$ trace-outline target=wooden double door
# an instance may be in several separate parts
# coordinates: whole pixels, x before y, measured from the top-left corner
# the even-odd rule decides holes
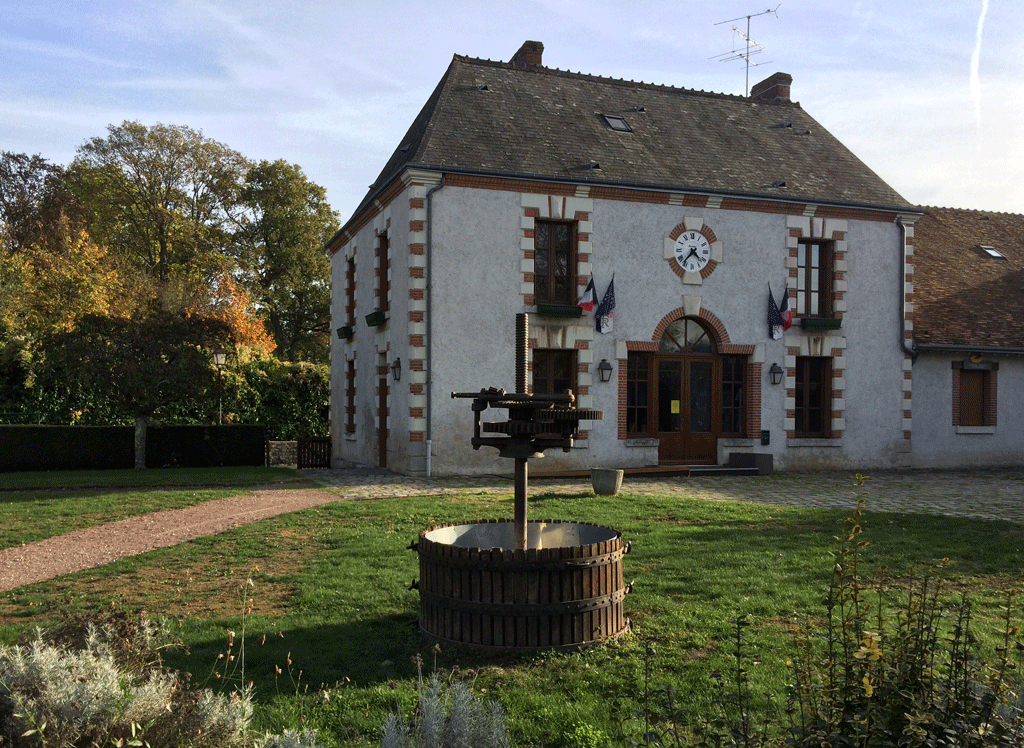
[[[717,462],[717,443],[721,428],[721,411],[720,384],[721,380],[720,359],[714,355],[683,354],[654,357],[654,429],[659,440],[659,463],[664,465],[679,464],[713,464]]]

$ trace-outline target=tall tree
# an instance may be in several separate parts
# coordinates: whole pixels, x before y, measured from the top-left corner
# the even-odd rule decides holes
[[[78,229],[85,224],[82,208],[68,187],[65,170],[61,166],[52,164],[40,155],[31,156],[2,151],[0,155],[0,254],[17,254],[31,245],[40,243],[52,228],[61,229],[57,224],[62,218]]]
[[[99,396],[110,399],[135,418],[135,468],[145,468],[145,438],[148,418],[162,406],[189,398],[200,397],[216,387],[218,374],[212,363],[212,351],[219,345],[232,345],[229,330],[221,320],[198,316],[155,314],[139,321],[92,315],[82,318],[75,329],[56,332],[46,338],[43,347],[42,371],[51,379],[73,372],[78,379]]]
[[[118,126],[109,126],[106,138],[93,138],[80,147],[74,166],[82,199],[90,206],[93,219],[89,229],[95,242],[104,243],[144,266],[161,282],[167,282],[175,273],[183,277],[207,274],[224,265],[222,255],[229,238],[228,216],[236,202],[239,188],[249,163],[240,153],[185,126],[158,124],[148,127],[138,122],[126,121]]]
[[[307,360],[327,362],[330,291],[329,264],[323,247],[338,228],[338,216],[327,203],[325,189],[308,180],[299,166],[278,160],[273,162],[263,161],[249,169],[240,193],[241,212],[237,215],[236,255],[242,279],[253,300],[262,311],[275,342],[277,357],[288,361]]]

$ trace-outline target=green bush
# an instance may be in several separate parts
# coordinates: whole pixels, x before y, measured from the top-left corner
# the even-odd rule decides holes
[[[274,440],[292,440],[302,436],[327,436],[329,432],[329,399],[330,383],[329,366],[320,364],[283,362],[271,356],[238,362],[225,367],[217,385],[201,398],[187,397],[161,407],[152,415],[153,421],[167,425],[210,425],[218,422],[265,426],[267,438]],[[18,360],[0,358],[0,413],[34,413],[29,422],[20,417],[8,417],[0,422],[91,425],[134,425],[134,415],[77,381],[69,371],[58,380],[36,380],[26,387],[26,371]]]

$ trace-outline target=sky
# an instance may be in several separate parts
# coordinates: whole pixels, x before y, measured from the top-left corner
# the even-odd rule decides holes
[[[257,161],[282,159],[301,166],[308,178],[326,189],[328,200],[343,222],[349,218],[456,54],[507,62],[526,39],[543,42],[545,66],[602,76],[738,95],[778,70],[793,75],[792,98],[907,200],[919,205],[1024,213],[1024,21],[1021,0],[467,0],[160,0],[0,0],[0,150],[40,155],[54,163],[69,164],[82,144],[126,120],[189,126]],[[749,36],[760,45],[749,69],[730,53],[744,51],[749,16]]]

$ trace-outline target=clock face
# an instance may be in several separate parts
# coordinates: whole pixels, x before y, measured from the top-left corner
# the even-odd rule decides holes
[[[684,231],[676,240],[674,250],[675,258],[680,266],[687,272],[700,272],[709,262],[711,255],[711,249],[708,239],[699,231]]]

